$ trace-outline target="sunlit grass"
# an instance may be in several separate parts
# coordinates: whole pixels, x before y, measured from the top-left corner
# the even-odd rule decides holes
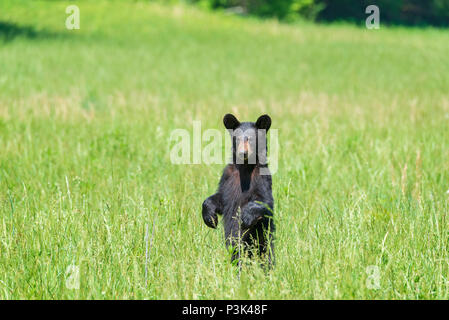
[[[255,299],[449,298],[448,280],[449,138],[449,34],[448,30],[388,28],[372,31],[349,26],[283,25],[273,21],[259,21],[206,12],[184,6],[168,6],[138,2],[79,1],[81,30],[65,30],[65,7],[72,2],[46,1],[1,1],[0,21],[17,25],[16,35],[4,42],[0,36],[0,299],[24,298]],[[229,259],[221,231],[208,229],[201,220],[201,202],[215,191],[223,165],[174,165],[170,163],[170,133],[179,127],[192,131],[192,122],[200,119],[203,129],[214,128],[222,130],[222,116],[231,111],[241,119],[254,121],[263,113],[269,113],[280,136],[279,168],[273,179],[276,225],[276,267],[268,276],[257,266],[245,265],[239,281]],[[80,267],[80,290],[66,288],[66,270],[71,264]],[[368,266],[380,267],[380,289],[368,288]],[[145,282],[146,228],[152,241]],[[33,28],[34,36],[19,31],[26,26]]]

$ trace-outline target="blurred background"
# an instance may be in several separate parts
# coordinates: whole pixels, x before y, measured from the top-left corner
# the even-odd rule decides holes
[[[365,12],[365,8],[371,5],[377,5],[381,10],[383,23],[391,24],[448,26],[449,22],[449,1],[445,0],[431,0],[427,1],[417,0],[399,0],[395,1],[385,0],[363,0],[359,1],[343,0],[332,1],[330,0],[280,0],[276,1],[264,0],[185,0],[188,2],[194,3],[204,7],[216,9],[231,9],[242,14],[249,14],[264,17],[275,17],[282,20],[291,21],[300,17],[322,22],[343,21],[350,21],[358,24],[366,18]]]

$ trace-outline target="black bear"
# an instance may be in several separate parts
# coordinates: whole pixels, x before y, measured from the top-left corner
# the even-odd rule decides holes
[[[205,225],[215,229],[219,220],[217,214],[223,215],[225,237],[227,247],[232,246],[233,250],[232,261],[237,260],[240,265],[241,248],[245,249],[251,258],[255,252],[261,257],[266,257],[269,268],[274,264],[273,241],[274,228],[273,215],[272,179],[266,161],[267,148],[266,133],[271,125],[271,118],[267,115],[260,116],[256,122],[239,122],[233,114],[226,114],[223,119],[224,124],[230,133],[232,141],[232,162],[225,167],[219,184],[218,191],[203,202],[202,209],[202,214]]]

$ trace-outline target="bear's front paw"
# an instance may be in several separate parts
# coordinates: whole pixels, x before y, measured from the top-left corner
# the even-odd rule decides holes
[[[218,216],[215,214],[210,214],[212,215],[208,215],[204,216],[203,214],[203,219],[206,225],[211,228],[216,228],[218,223]]]
[[[262,219],[262,215],[257,214],[257,210],[252,210],[252,206],[250,205],[246,205],[241,212],[241,227],[244,229],[248,229],[252,227],[257,224],[258,221]]]
[[[207,199],[203,204],[202,209],[202,213],[203,219],[205,223],[208,227],[215,228],[217,227],[218,221],[218,217],[213,208],[211,208],[208,204]]]

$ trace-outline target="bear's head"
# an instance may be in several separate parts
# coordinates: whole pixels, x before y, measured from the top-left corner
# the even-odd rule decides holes
[[[235,116],[231,114],[226,114],[223,119],[223,123],[230,133],[232,141],[233,163],[236,164],[266,164],[267,142],[266,135],[271,125],[271,118],[266,114],[259,117],[256,122],[239,122]]]

